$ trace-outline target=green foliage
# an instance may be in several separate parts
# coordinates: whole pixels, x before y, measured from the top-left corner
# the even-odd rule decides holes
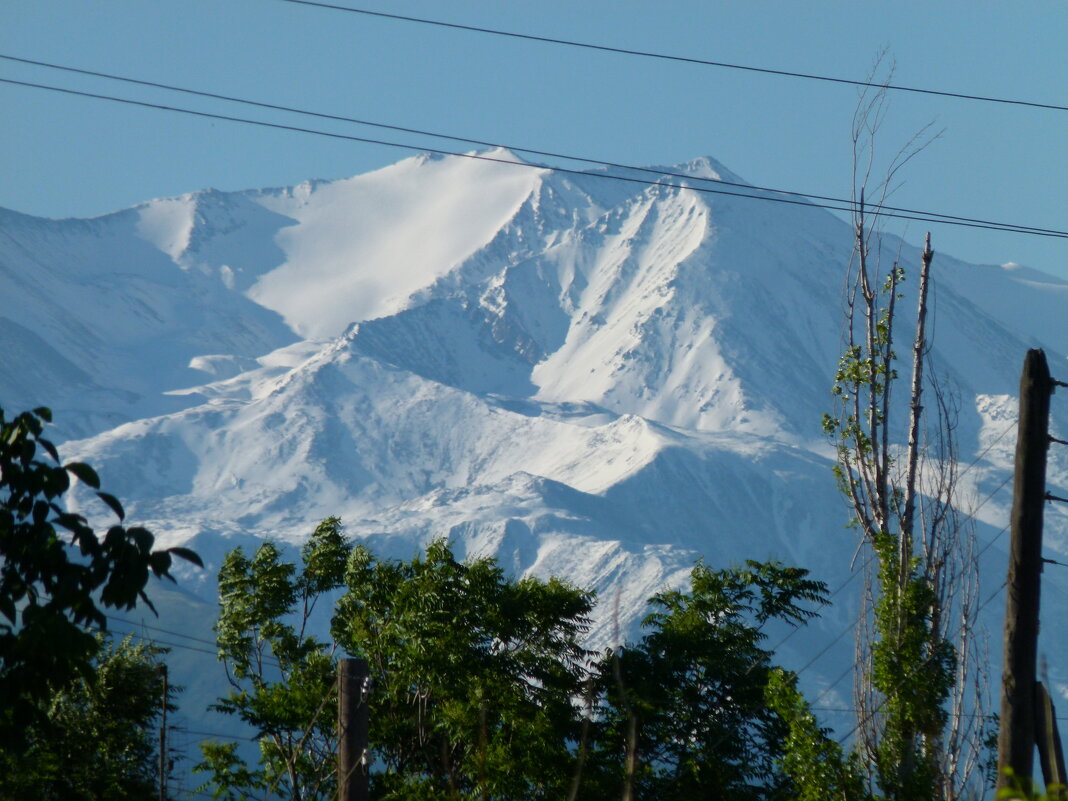
[[[346,544],[336,517],[322,522],[302,552],[302,572],[283,560],[276,546],[264,543],[250,560],[239,548],[227,555],[219,575],[220,610],[216,641],[234,688],[216,707],[245,721],[258,732],[261,751],[258,765],[248,765],[233,742],[202,745],[204,760],[195,770],[209,773],[216,798],[232,799],[275,792],[293,799],[328,798],[335,792],[336,647],[368,660],[376,682],[371,697],[371,750],[381,770],[373,775],[375,798],[417,799],[461,798],[516,799],[564,797],[575,760],[571,747],[579,727],[572,700],[582,688],[587,653],[578,642],[587,629],[592,597],[557,580],[507,579],[492,559],[457,560],[444,541],[430,544],[425,554],[406,562],[376,560],[365,548]],[[304,633],[319,597],[344,587],[331,624],[334,643],[321,643]]]
[[[298,576],[294,565],[283,561],[279,549],[272,543],[263,543],[250,560],[239,547],[227,554],[219,573],[220,614],[216,629],[219,658],[224,662],[233,690],[213,708],[238,717],[257,732],[260,752],[259,765],[251,767],[238,755],[236,743],[209,743],[202,745],[203,761],[193,769],[210,774],[216,798],[237,799],[251,793],[258,795],[275,793],[293,799],[328,799],[336,795],[336,663],[333,646],[308,635],[306,630],[319,597],[341,586],[349,549],[337,518],[328,518],[319,524],[302,550],[302,571]]]
[[[251,724],[262,748],[258,765],[247,764],[235,743],[207,743],[199,770],[209,772],[217,799],[277,794],[294,799],[328,798],[335,790],[335,649],[367,660],[374,683],[369,698],[372,797],[386,801],[617,799],[626,780],[625,760],[633,719],[640,764],[636,798],[786,799],[794,778],[779,767],[789,722],[767,700],[772,655],[762,647],[762,626],[772,618],[799,626],[815,614],[810,606],[826,601],[826,588],[799,569],[751,562],[740,568],[716,571],[700,563],[692,570],[690,591],[663,592],[652,598],[643,641],[599,661],[582,646],[593,604],[592,594],[555,579],[509,578],[492,558],[458,560],[445,541],[436,541],[409,561],[378,559],[365,547],[344,542],[337,518],[324,520],[302,551],[302,570],[284,560],[276,546],[264,543],[250,560],[239,548],[227,555],[220,574],[219,650],[235,689],[216,707]],[[343,589],[331,620],[331,644],[305,635],[311,611],[323,595]]]
[[[834,471],[839,487],[850,503],[853,524],[874,552],[878,567],[871,612],[871,672],[867,679],[872,708],[859,710],[865,731],[866,756],[882,791],[894,801],[916,801],[939,798],[946,766],[941,750],[948,717],[946,707],[955,678],[957,652],[939,628],[945,610],[936,585],[947,568],[944,556],[923,561],[916,553],[915,517],[916,487],[896,465],[890,440],[892,388],[897,377],[894,343],[895,306],[905,271],[896,264],[880,287],[868,284],[865,263],[866,245],[860,237],[859,293],[852,299],[848,321],[850,342],[838,364],[832,391],[836,404],[835,414],[824,415],[823,429],[835,445],[837,459]],[[930,513],[932,530],[919,535],[930,549],[946,516]],[[918,423],[922,408],[918,383],[910,402],[910,423]],[[914,451],[906,465],[914,480],[916,463]]]
[[[533,799],[564,798],[576,763],[571,747],[579,728],[573,701],[582,691],[587,653],[580,644],[592,606],[592,596],[555,579],[509,579],[491,558],[458,561],[444,541],[436,541],[410,562],[377,561],[362,547],[353,548],[346,572],[347,591],[338,604],[333,623],[334,635],[350,654],[367,658],[376,683],[370,702],[372,752],[384,771],[373,775],[375,797],[383,799],[440,798]]]
[[[1052,784],[1046,787],[1046,793],[1042,793],[1033,786],[1033,782],[1015,775],[1011,768],[1006,768],[1005,773],[1008,778],[1008,786],[999,790],[996,797],[1000,801],[1068,801],[1068,787],[1060,784]]]
[[[798,625],[816,614],[801,604],[820,604],[826,600],[825,584],[808,579],[806,570],[750,561],[740,568],[713,570],[700,562],[692,571],[690,592],[672,591],[658,594],[649,600],[654,609],[643,622],[649,631],[640,642],[606,657],[600,665],[600,686],[604,695],[583,798],[617,798],[628,770],[623,757],[629,747],[637,751],[633,790],[638,798],[675,799],[776,799],[792,797],[791,776],[778,767],[790,729],[765,697],[772,670],[771,653],[760,646],[765,636],[760,627],[772,618]]]
[[[878,749],[876,769],[881,786],[890,798],[915,799],[936,797],[940,781],[940,754],[933,748],[916,748],[917,738],[937,743],[947,721],[945,703],[954,679],[956,652],[949,642],[932,634],[934,622],[931,618],[937,608],[933,590],[914,556],[902,571],[895,538],[883,534],[876,538],[875,547],[879,560],[879,585],[882,591],[875,604],[875,628],[880,636],[872,647],[872,684],[884,699],[881,712],[884,726]]]
[[[42,717],[25,732],[26,748],[20,752],[0,749],[0,798],[65,801],[71,799],[110,801],[152,798],[157,785],[156,725],[159,717],[162,682],[158,661],[161,650],[144,644],[134,644],[129,637],[114,647],[101,638],[97,639],[101,648],[89,674],[73,681],[42,703]]]
[[[864,774],[856,754],[844,755],[839,744],[828,736],[828,730],[818,726],[809,706],[798,690],[796,675],[775,667],[770,672],[764,694],[769,707],[784,723],[787,731],[782,743],[779,765],[793,785],[792,801],[872,801],[872,796],[867,792]]]
[[[173,555],[200,564],[198,555],[184,548],[152,550],[154,535],[140,527],[111,526],[102,536],[93,531],[83,516],[66,511],[62,501],[74,477],[93,489],[122,523],[125,510],[113,495],[100,491],[99,477],[89,465],[76,462],[61,464],[55,446],[41,435],[45,424],[51,420],[51,411],[42,407],[7,420],[0,408],[0,616],[0,698],[5,699],[0,714],[0,748],[20,748],[25,745],[24,733],[42,721],[42,703],[72,682],[92,676],[92,660],[99,643],[87,628],[106,629],[105,608],[131,609],[139,598],[151,607],[144,590],[150,574],[169,578]],[[48,460],[37,458],[40,450]]]

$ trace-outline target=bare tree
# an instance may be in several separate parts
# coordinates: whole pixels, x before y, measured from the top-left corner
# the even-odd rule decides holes
[[[866,582],[858,631],[855,692],[860,749],[873,779],[888,799],[957,799],[972,780],[983,752],[983,678],[975,634],[977,566],[969,515],[963,515],[955,437],[957,407],[942,378],[932,375],[926,325],[933,253],[928,233],[920,258],[916,316],[911,336],[911,373],[906,404],[895,402],[894,390],[899,384],[896,350],[905,276],[898,252],[890,268],[883,274],[881,214],[900,169],[934,140],[927,126],[895,154],[873,194],[878,200],[870,206],[864,197],[876,168],[875,137],[887,111],[886,91],[863,93],[853,123],[854,182],[854,252],[847,277],[845,347],[835,378],[836,409],[823,422],[837,449],[836,473],[861,537],[858,553],[865,552]]]

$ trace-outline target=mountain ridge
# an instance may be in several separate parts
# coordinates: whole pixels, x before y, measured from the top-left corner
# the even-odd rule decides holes
[[[646,597],[683,581],[693,560],[782,559],[808,568],[835,586],[849,577],[856,543],[830,471],[833,454],[819,427],[842,344],[842,302],[852,240],[849,226],[822,209],[705,193],[691,187],[637,184],[452,157],[414,158],[363,177],[236,193],[209,191],[144,204],[90,221],[41,221],[13,213],[0,214],[0,293],[22,303],[0,314],[0,400],[56,407],[63,455],[96,465],[107,487],[167,545],[192,544],[216,567],[227,546],[270,538],[296,546],[323,516],[341,515],[350,532],[390,555],[408,556],[430,537],[449,537],[461,553],[494,555],[515,574],[556,572],[601,594],[592,641],[604,645],[634,630]],[[934,269],[932,364],[956,387],[961,458],[975,502],[983,501],[980,541],[995,541],[1007,507],[1003,491],[990,497],[1012,467],[1005,435],[1025,349],[1045,346],[1055,371],[1068,365],[1068,284],[1030,270],[974,266],[937,254]],[[1049,553],[1068,558],[1068,515],[1048,512]],[[210,607],[214,600],[213,573],[182,570],[183,587]],[[702,157],[673,169],[703,178],[738,179],[717,161]],[[815,685],[826,684],[851,649],[844,645],[815,667]],[[918,265],[918,249],[886,234],[881,250]],[[1051,484],[1068,496],[1068,458],[1052,453]],[[994,590],[1005,540],[989,549],[983,580]],[[812,629],[822,637],[853,614],[847,601]],[[902,331],[914,310],[913,283],[905,283]],[[1054,427],[1068,431],[1068,412],[1056,409]],[[81,495],[76,508],[95,516],[98,507]]]

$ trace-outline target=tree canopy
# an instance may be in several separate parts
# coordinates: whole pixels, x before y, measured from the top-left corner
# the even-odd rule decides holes
[[[797,625],[816,614],[808,605],[822,603],[826,597],[826,585],[808,578],[806,570],[751,561],[740,567],[715,570],[700,562],[692,570],[689,591],[676,590],[659,593],[648,601],[652,609],[643,622],[648,632],[640,641],[608,654],[597,668],[602,701],[590,768],[592,789],[581,797],[618,799],[620,785],[628,786],[635,798],[680,799],[719,798],[751,801],[792,797],[790,777],[781,770],[787,726],[765,699],[774,654],[759,645],[765,639],[764,624],[772,618]]]
[[[789,736],[803,729],[803,704],[792,683],[772,694],[773,654],[762,646],[764,624],[773,619],[801,626],[826,598],[826,587],[801,569],[757,561],[719,571],[699,562],[686,590],[665,591],[651,598],[643,639],[599,657],[584,647],[594,603],[593,594],[554,578],[509,577],[492,557],[458,559],[446,541],[434,541],[410,560],[379,559],[366,547],[346,541],[336,517],[321,522],[302,550],[300,566],[286,561],[280,546],[264,542],[251,557],[238,548],[226,556],[220,575],[219,653],[234,689],[216,707],[251,724],[261,747],[258,765],[247,764],[235,743],[205,743],[201,769],[220,798],[270,791],[295,800],[326,799],[335,793],[336,660],[342,653],[366,659],[374,682],[369,698],[372,797],[379,799],[518,799],[719,798],[746,801],[786,798],[800,786],[787,768],[815,760],[802,754],[788,764]],[[328,641],[311,636],[313,611],[321,602],[334,603]]]
[[[119,801],[152,798],[158,781],[156,735],[162,695],[161,649],[127,639],[115,645],[101,635],[95,638],[100,650],[91,663],[92,672],[55,691],[40,705],[45,718],[29,726],[24,733],[25,750],[0,749],[0,798],[45,801]],[[167,695],[174,697],[173,686]]]
[[[106,608],[131,609],[139,599],[152,607],[144,589],[151,574],[169,579],[173,556],[201,565],[198,555],[186,548],[153,549],[154,536],[142,527],[123,527],[125,512],[117,497],[101,490],[97,471],[84,462],[61,463],[55,446],[42,435],[45,424],[51,421],[51,411],[42,407],[7,420],[0,408],[0,648],[0,696],[5,700],[0,713],[0,748],[23,747],[28,726],[47,723],[42,705],[56,692],[93,673],[93,657],[100,644],[91,629],[107,629]],[[84,516],[70,512],[63,506],[63,496],[71,487],[72,477],[96,491],[96,495],[120,521],[101,535],[95,532]]]

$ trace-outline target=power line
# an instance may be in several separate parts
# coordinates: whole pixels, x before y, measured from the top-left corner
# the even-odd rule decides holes
[[[157,627],[142,622],[132,621],[110,615],[104,615],[110,620],[128,625],[137,627],[187,639],[196,642],[206,644],[213,647],[218,646],[216,642],[182,633]]]
[[[142,635],[138,635],[143,639],[155,644],[206,654],[219,658],[219,650],[209,650],[183,643],[159,639],[154,636],[150,639]],[[281,662],[270,656],[264,655],[259,658],[267,665],[275,668],[282,669]],[[145,629],[157,631],[167,631],[144,624],[130,623],[126,621],[118,621]],[[165,632],[176,636],[199,642],[208,642],[204,640],[175,632]],[[97,629],[102,632],[129,635],[139,634],[135,631],[126,632],[108,629]],[[113,621],[119,619],[104,615]],[[214,643],[207,643],[213,645]]]
[[[856,669],[856,664],[849,664],[843,672],[817,696],[813,703],[816,704],[832,690],[847,676]]]
[[[793,674],[798,677],[811,667],[848,633],[854,628],[850,625],[844,628],[813,657]],[[964,475],[978,463],[1015,425],[1009,425],[981,452],[973,460],[959,476]],[[832,592],[821,601],[815,612],[830,604],[832,598],[844,589],[859,575],[861,571],[854,571]],[[837,678],[822,690],[813,703],[817,703],[830,692],[856,668],[851,663]],[[980,504],[971,511],[969,516],[973,518],[993,496],[1003,489],[1012,477],[1011,472],[1007,478],[986,496]],[[989,548],[1009,529],[1007,525],[976,553],[976,560]],[[769,652],[774,653],[802,627],[797,626],[771,648]],[[872,562],[875,556],[873,552],[869,552],[862,569],[866,569]],[[860,727],[860,720],[839,742],[840,744]],[[1001,588],[979,606],[979,611],[988,604]],[[748,676],[754,666],[750,666],[743,676]],[[876,714],[881,707],[881,703],[872,714]],[[720,738],[717,746],[724,741],[725,736]],[[760,632],[763,628],[763,624],[756,630]]]
[[[960,474],[958,478],[961,478],[977,465],[979,461],[1003,439],[1008,432],[1016,428],[1017,424],[1014,420],[1004,427],[1000,434],[984,448]]]
[[[852,629],[852,626],[847,626],[819,652],[795,673],[799,675],[809,668]],[[992,498],[996,494],[1004,488],[1012,477],[1011,472],[1008,477],[985,497],[968,515],[973,518]],[[960,474],[962,476],[982,458],[1013,426],[1009,426]],[[831,599],[842,590],[860,574],[859,570],[854,572],[822,603],[822,607],[828,605]],[[980,548],[975,557],[977,559],[987,550],[1009,529],[1007,525]],[[799,629],[795,628],[772,649],[773,653]],[[874,553],[870,552],[861,569],[866,569],[874,559]]]
[[[686,185],[613,174],[517,161],[484,154],[475,154],[313,129],[136,100],[7,78],[0,78],[2,83],[172,112],[275,129],[415,151],[458,157],[579,176],[615,180],[642,185],[689,190],[701,193],[728,196],[850,213],[852,206],[840,206],[762,194],[752,194],[698,186]],[[958,219],[933,217],[922,213],[905,213],[876,210],[873,215],[889,218],[901,219],[1054,238],[1068,238],[1068,231],[1023,227],[1010,224],[967,222]],[[691,176],[686,176],[687,180],[704,180]]]
[[[846,627],[832,640],[822,649],[809,660],[806,664],[796,671],[796,675],[799,675],[815,663],[849,632],[851,631],[851,627]]]
[[[471,32],[592,50],[623,55],[643,57],[682,63],[847,85],[1009,105],[1013,105],[1059,111],[1068,111],[1068,106],[1030,101],[867,81],[731,63],[592,43],[456,23],[345,6],[311,0],[280,0],[292,4],[370,16],[398,21],[422,24]]]
[[[851,208],[852,200],[837,197],[779,189],[720,179],[700,178],[684,173],[638,166],[589,157],[542,150],[523,146],[477,139],[331,113],[320,112],[174,85],[31,59],[0,53],[0,59],[57,70],[218,100],[289,113],[447,140],[489,148],[502,148],[521,153],[649,174],[691,180],[698,180],[752,191],[769,192],[787,196],[847,205]],[[893,206],[879,205],[876,216],[889,212],[922,215],[926,217],[980,224],[1012,229],[1051,233],[1065,233],[1056,230]]]
[[[846,587],[859,575],[861,571],[853,571],[836,589],[820,601],[820,605],[812,612],[818,613],[822,608],[831,604],[831,600]],[[798,675],[809,667],[833,646],[849,629],[847,628],[805,665],[796,672]],[[775,654],[782,645],[795,635],[803,627],[795,626],[773,646],[768,651]],[[869,554],[868,561],[863,567],[867,567],[873,557]],[[758,632],[763,628],[763,624],[758,628]],[[745,675],[752,671],[752,667]]]
[[[139,623],[114,616],[105,613],[103,616],[108,620],[127,625],[155,631],[201,643],[216,646],[214,642],[173,631],[156,627],[143,623]],[[176,643],[172,641],[153,639],[147,641],[154,645],[160,645],[188,650],[218,656],[218,650],[211,651],[182,643]],[[136,631],[122,631],[111,629],[93,624],[89,624],[87,628],[100,633],[109,635],[113,634],[126,636],[137,635]],[[40,592],[39,597],[49,601],[54,600],[46,593]],[[141,635],[142,640],[147,639]]]
[[[152,631],[156,631],[196,642],[215,646],[216,643],[200,638],[178,632],[128,620],[111,615],[105,614],[104,617],[111,621]],[[212,655],[218,658],[219,654],[218,650],[209,650],[187,644],[154,638],[149,639],[140,634],[141,639],[152,644]],[[123,631],[90,625],[89,628],[104,634],[114,634],[126,636],[138,635],[138,631]],[[265,656],[261,659],[270,666],[281,669],[281,663],[269,656]],[[49,597],[42,593],[41,597]]]
[[[853,727],[836,741],[841,745],[860,728],[862,724],[873,719],[879,712],[892,695],[887,694],[879,701],[869,715],[862,719],[858,717],[857,721]],[[923,667],[933,658],[934,654],[932,654],[913,667],[899,683],[896,689],[898,689],[922,667]],[[976,615],[992,601],[1006,586],[1008,582],[1003,582],[976,608]],[[812,704],[816,704],[856,666],[851,666],[843,673],[816,698]],[[1008,528],[1007,526],[979,551],[976,558],[994,543]],[[1002,488],[1000,486],[994,493]]]
[[[171,730],[185,734],[221,739],[238,740],[253,742],[257,741],[261,738],[234,734],[226,734],[218,732],[204,731],[190,729],[180,726],[170,726]]]
[[[798,676],[813,665],[851,630],[853,626],[847,626],[832,640],[794,674]],[[818,695],[813,704],[817,703],[840,683],[856,666],[851,665]],[[970,513],[973,517],[986,503],[1008,483],[1008,478],[987,495],[985,499]],[[1009,426],[967,467],[965,472],[976,464],[1013,426]],[[1007,525],[977,552],[975,558],[977,559],[988,549],[1009,529]],[[859,574],[857,570],[828,598],[824,605]],[[977,608],[976,613],[986,606],[1001,590],[1005,585],[1003,584]],[[840,745],[859,728],[861,722],[858,718],[857,724],[838,741]],[[887,699],[885,697],[868,718],[877,714]],[[864,568],[871,564],[875,554],[869,553]],[[779,645],[795,633],[791,632]]]
[[[148,641],[155,645],[162,645],[171,648],[178,648],[210,655],[214,656],[218,655],[216,651],[211,651],[182,643],[176,643],[172,641],[162,640],[155,637]],[[121,632],[115,631],[116,634],[125,634],[129,635],[136,634],[136,632]],[[100,629],[106,634],[109,630]]]

